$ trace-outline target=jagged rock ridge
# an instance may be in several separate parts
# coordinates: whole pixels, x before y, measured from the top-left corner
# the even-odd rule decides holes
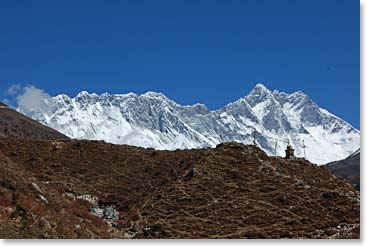
[[[296,155],[304,157],[303,140],[306,147],[306,158],[315,163],[322,164],[345,158],[359,148],[360,142],[360,132],[343,120],[321,108],[306,95],[300,91],[290,94],[277,91],[270,91],[263,84],[258,84],[248,95],[218,110],[210,111],[202,104],[183,106],[176,103],[160,93],[150,92],[140,95],[132,93],[111,95],[107,93],[99,95],[82,91],[76,97],[71,98],[64,94],[53,97],[47,102],[50,106],[49,110],[32,109],[28,110],[20,108],[21,112],[46,125],[59,131],[72,138],[82,139],[101,140],[117,144],[128,144],[138,146],[172,150],[178,149],[212,147],[219,143],[231,141],[236,141],[248,144],[253,142],[252,136],[254,132],[259,133],[256,142],[268,155],[284,155],[284,150],[288,139],[295,148]]]

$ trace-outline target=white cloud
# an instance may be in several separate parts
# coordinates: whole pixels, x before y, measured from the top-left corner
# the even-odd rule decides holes
[[[22,88],[21,85],[17,84],[14,84],[16,85],[12,85],[11,88],[10,86],[6,92],[7,95],[15,95],[20,92]]]
[[[26,113],[28,113],[34,111],[48,112],[50,110],[48,104],[51,98],[50,95],[45,92],[41,89],[34,87],[36,86],[30,85],[23,87],[19,85],[13,85],[7,90],[7,94],[15,98],[16,102],[16,107],[20,109],[22,111]]]

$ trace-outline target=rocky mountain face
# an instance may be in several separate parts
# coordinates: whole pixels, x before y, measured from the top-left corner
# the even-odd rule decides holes
[[[215,148],[168,151],[161,151],[124,145],[115,145],[99,141],[61,140],[53,141],[44,141],[13,139],[0,139],[0,237],[7,238],[196,238],[360,238],[360,201],[359,192],[348,182],[331,174],[325,169],[302,159],[287,160],[279,157],[268,157],[259,147],[232,142],[221,144]]]
[[[360,188],[360,149],[359,149],[351,155],[344,159],[326,164],[325,166],[330,172],[339,177],[340,177],[344,178],[348,180],[359,190]]]
[[[224,142],[235,141],[247,144],[252,143],[255,135],[257,145],[269,155],[283,156],[285,147],[288,141],[295,147],[295,155],[306,158],[314,163],[321,164],[345,158],[360,147],[360,132],[343,120],[321,108],[305,94],[299,91],[291,94],[277,91],[270,91],[263,84],[258,84],[249,94],[232,103],[218,110],[210,111],[202,104],[183,106],[176,103],[160,93],[150,92],[140,95],[132,94],[116,94],[112,95],[105,93],[101,95],[93,94],[83,91],[73,98],[63,95],[59,95],[52,98],[47,102],[50,107],[46,110],[36,109],[27,110],[20,108],[20,111],[43,124],[55,129],[72,138],[82,139],[99,140],[117,144],[124,144],[168,150],[212,147]]]
[[[68,139],[68,137],[60,133],[55,130],[43,125],[36,121],[29,118],[10,108],[6,105],[0,102],[0,137],[11,138],[31,139],[46,140],[64,139]]]

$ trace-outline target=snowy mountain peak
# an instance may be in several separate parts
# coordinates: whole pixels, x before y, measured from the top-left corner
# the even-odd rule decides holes
[[[198,148],[214,146],[222,142],[236,141],[248,144],[253,143],[253,132],[259,133],[256,139],[257,145],[269,154],[284,156],[284,151],[288,139],[295,148],[296,156],[304,157],[306,151],[306,158],[315,163],[322,164],[336,160],[344,159],[358,149],[360,144],[360,132],[343,120],[321,108],[304,93],[300,91],[289,94],[275,90],[272,92],[262,84],[257,84],[248,95],[215,111],[209,111],[205,105],[199,104],[184,106],[176,103],[161,93],[149,92],[139,95],[133,93],[123,94],[111,94],[106,93],[99,95],[82,91],[76,97],[71,98],[66,95],[59,95],[50,99],[47,103],[49,108],[42,108],[31,111],[20,108],[19,110],[32,118],[73,138],[102,140],[118,144],[127,144],[145,147],[151,147],[159,149]],[[306,149],[302,148],[305,143]]]
[[[267,92],[265,93],[270,93],[270,91],[265,85],[261,83],[257,83],[254,88],[253,90],[262,91]]]
[[[58,95],[54,98],[63,99],[70,99],[70,97],[68,95],[64,94],[60,94]]]
[[[162,93],[154,92],[151,91],[147,92],[143,94],[142,95],[142,96],[146,96],[148,97],[161,99],[165,100],[169,100],[168,97],[167,97]]]
[[[88,91],[80,91],[76,96],[76,98],[81,97],[89,96],[90,95]]]
[[[65,94],[61,94],[56,96],[53,98],[54,103],[63,104],[70,104],[71,102],[71,98]]]
[[[107,98],[111,96],[109,93],[105,92],[106,93],[102,93],[100,96],[103,98]]]
[[[259,83],[258,83],[246,97],[245,97],[247,101],[252,107],[259,103],[260,103],[270,98],[270,99],[272,98],[272,94],[270,90],[266,88],[263,84]]]

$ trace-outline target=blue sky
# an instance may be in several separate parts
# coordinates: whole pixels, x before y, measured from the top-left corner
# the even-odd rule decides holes
[[[82,90],[99,93],[107,92],[116,93],[159,91],[181,104],[204,103],[211,109],[216,109],[248,93],[256,83],[261,82],[269,88],[288,92],[303,90],[318,104],[351,123],[355,127],[360,128],[359,79],[359,1],[353,0],[276,0],[216,0],[168,1],[157,0],[105,1],[1,1],[0,8],[0,97],[4,98],[6,89],[15,84],[32,84],[52,95],[63,93],[73,96]]]

